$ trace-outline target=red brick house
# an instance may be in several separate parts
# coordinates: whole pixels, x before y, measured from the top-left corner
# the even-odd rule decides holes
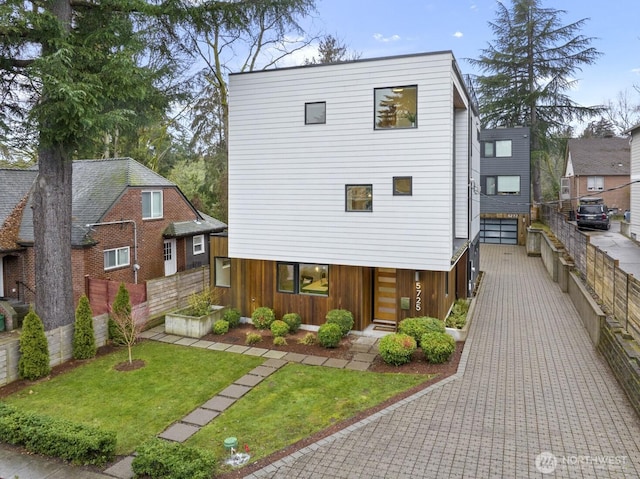
[[[75,161],[73,165],[72,234],[72,278],[75,301],[84,293],[86,277],[141,284],[147,280],[206,265],[209,257],[209,233],[226,230],[225,224],[196,210],[175,184],[130,158]],[[30,194],[37,175],[37,170],[18,170],[2,169],[0,173],[0,180],[3,187],[0,193],[0,296],[29,302],[33,301],[38,282],[35,276],[33,242],[33,219]]]

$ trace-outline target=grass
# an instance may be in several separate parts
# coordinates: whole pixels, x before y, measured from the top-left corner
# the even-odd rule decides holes
[[[215,451],[221,461],[226,455],[223,444],[226,437],[237,437],[242,451],[245,443],[250,449],[251,463],[341,421],[349,418],[433,377],[431,376],[362,372],[290,363],[264,380],[230,408],[188,440],[187,445]]]
[[[134,359],[144,359],[146,366],[135,371],[121,372],[115,370],[113,366],[127,359],[126,348],[114,354],[95,359],[80,367],[48,381],[40,382],[9,397],[4,401],[23,409],[91,425],[117,432],[117,455],[131,453],[139,444],[163,431],[170,424],[187,414],[256,366],[264,362],[261,358],[154,342],[144,342],[134,347]]]

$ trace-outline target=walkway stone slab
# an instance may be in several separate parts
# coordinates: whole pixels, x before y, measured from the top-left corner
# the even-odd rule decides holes
[[[287,361],[279,358],[271,358],[263,363],[262,366],[268,367],[277,369],[287,364]],[[280,353],[282,352],[278,351],[276,351]]]
[[[345,368],[349,361],[342,359],[333,358],[329,358],[323,365],[323,366],[336,368],[340,369]]]
[[[197,340],[199,339],[184,337],[183,337],[174,343],[174,344],[188,346],[190,346],[199,341]]]
[[[307,356],[302,360],[302,364],[309,365],[318,366],[322,365],[327,361],[327,357],[315,356]]]
[[[264,377],[251,374],[246,374],[240,378],[235,381],[234,384],[238,384],[240,385],[252,387],[258,384],[262,381]]]
[[[247,386],[237,385],[238,384],[233,384],[222,390],[219,394],[220,396],[238,399],[248,392],[251,388]]]
[[[371,364],[370,362],[356,361],[350,361],[345,365],[345,369],[355,370],[360,371],[366,371],[369,367]]]
[[[263,356],[270,350],[263,348],[252,347],[250,348],[244,352],[244,354],[254,356]]]
[[[306,355],[301,354],[297,353],[293,353],[289,352],[282,358],[288,361],[293,362],[297,362],[299,363],[303,361],[306,356]]]
[[[212,344],[207,348],[207,349],[219,351],[225,351],[232,347],[232,345],[224,343],[220,343],[216,342]]]
[[[154,339],[161,342],[170,343],[175,343],[181,339],[183,339],[179,336],[173,335],[168,335],[166,334],[164,335]]]
[[[193,411],[182,419],[182,423],[183,422],[200,426],[204,426],[220,414],[218,411],[214,411],[210,409],[198,408]]]
[[[215,396],[200,407],[204,408],[209,409],[216,411],[222,412],[235,403],[235,399],[227,397]]]
[[[109,475],[115,477],[119,479],[130,479],[134,477],[134,474],[132,468],[132,463],[135,456],[127,456],[110,467],[105,470],[104,472]]]
[[[255,375],[257,376],[266,377],[274,373],[277,369],[272,367],[268,367],[263,365],[259,366],[258,366],[249,372],[249,374]]]
[[[263,357],[270,358],[279,359],[284,357],[287,353],[284,351],[272,350],[268,350],[267,354],[266,352]]]
[[[353,357],[353,360],[356,361],[368,362],[370,363],[374,361],[376,357],[376,354],[372,353],[361,352],[357,352]]]
[[[240,354],[244,353],[251,348],[244,346],[238,345],[234,345],[225,350],[228,352],[236,353]]]
[[[191,346],[205,349],[210,348],[214,343],[215,342],[204,340],[197,340],[196,342],[191,345]]]
[[[175,423],[159,435],[159,437],[168,440],[181,443],[184,442],[197,432],[198,432],[200,428],[196,426],[188,424],[180,423]]]

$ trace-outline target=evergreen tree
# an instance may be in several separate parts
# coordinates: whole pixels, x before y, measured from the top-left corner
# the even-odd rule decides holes
[[[496,20],[489,23],[496,39],[481,51],[480,58],[468,60],[485,74],[475,78],[476,89],[479,96],[481,119],[485,127],[504,127],[531,126],[532,176],[533,196],[535,203],[542,199],[541,171],[544,154],[542,150],[544,139],[552,130],[564,128],[572,119],[582,120],[598,112],[599,108],[579,106],[566,94],[577,82],[575,74],[585,65],[592,64],[601,54],[590,45],[592,38],[578,34],[586,19],[563,25],[560,16],[567,12],[550,8],[542,8],[540,0],[512,0],[512,8],[508,8],[498,1]]]
[[[95,356],[97,350],[93,326],[93,315],[87,295],[82,295],[76,308],[74,333],[73,342],[73,357],[76,359],[88,359]]]
[[[21,355],[18,364],[18,372],[20,378],[32,380],[47,376],[50,372],[50,362],[47,338],[45,334],[43,324],[38,315],[31,309],[24,319],[21,335],[20,336],[19,347]]]

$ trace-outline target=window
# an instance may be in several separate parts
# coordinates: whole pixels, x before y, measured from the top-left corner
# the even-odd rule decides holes
[[[487,176],[485,179],[485,186],[484,190],[486,195],[516,195],[520,194],[520,176]]]
[[[406,177],[393,177],[393,196],[412,196],[412,176]]]
[[[200,254],[205,253],[205,250],[204,235],[197,235],[193,237],[193,255],[197,255]]]
[[[374,89],[374,123],[375,129],[417,128],[417,86],[412,86],[401,86],[381,88]]]
[[[590,191],[603,191],[604,189],[604,177],[602,176],[591,176],[587,177],[587,190]]]
[[[231,287],[231,262],[230,258],[224,257],[216,257],[214,261],[215,267],[215,287]]]
[[[328,296],[329,292],[328,273],[328,265],[312,264],[284,263],[278,263],[277,268],[277,288],[279,292]]]
[[[326,124],[326,102],[316,102],[314,103],[305,103],[305,124]]]
[[[127,266],[130,264],[130,249],[127,245],[127,247],[120,248],[107,250],[104,251],[104,268],[105,270],[117,268]]]
[[[346,185],[346,212],[357,211],[372,211],[372,185]]]
[[[143,219],[148,219],[163,218],[163,206],[162,191],[142,191],[142,215]]]
[[[482,142],[482,156],[486,158],[503,158],[512,156],[512,140],[495,140],[491,141],[486,141]]]

